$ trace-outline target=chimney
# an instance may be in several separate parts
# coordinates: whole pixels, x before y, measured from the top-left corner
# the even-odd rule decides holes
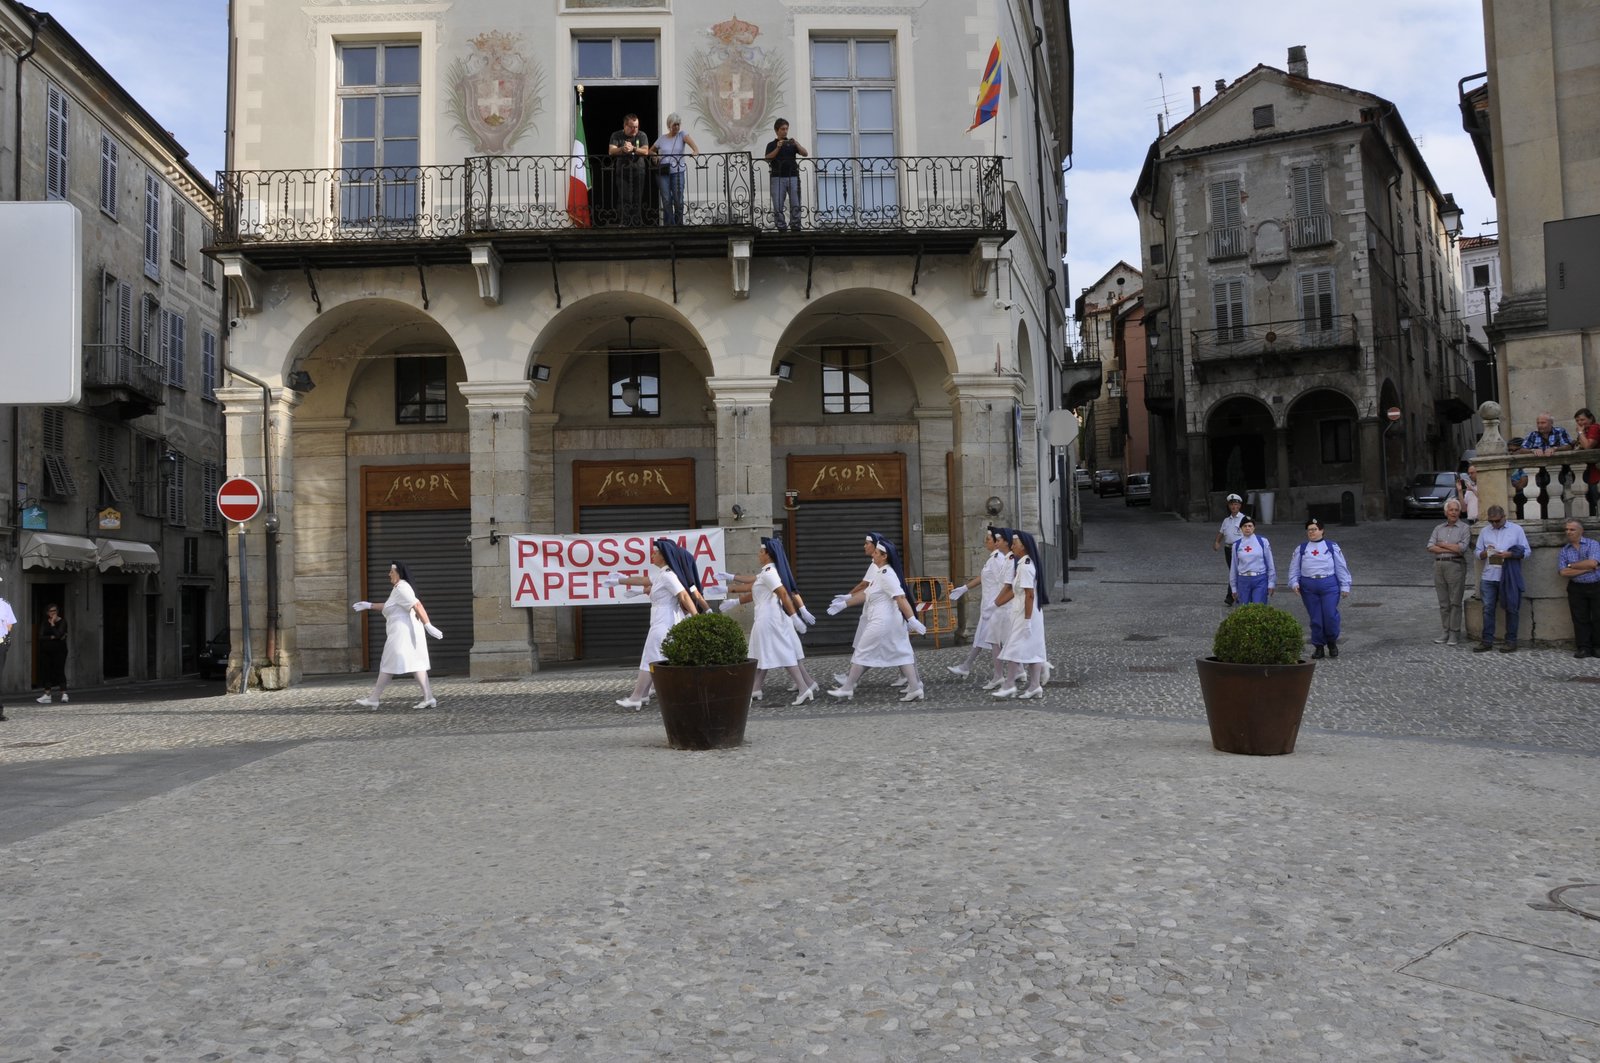
[[[1292,76],[1300,78],[1309,78],[1306,45],[1288,47],[1288,73]]]
[[[1197,85],[1192,87],[1193,105],[1193,110],[1198,111],[1202,105],[1201,95],[1202,91],[1201,86]]]
[[[1227,87],[1227,83],[1225,79],[1218,78],[1214,83],[1214,89],[1219,96]]]

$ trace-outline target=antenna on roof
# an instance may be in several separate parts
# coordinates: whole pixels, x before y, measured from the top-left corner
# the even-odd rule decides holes
[[[1168,98],[1165,89],[1164,74],[1158,71],[1158,81],[1160,86],[1161,104],[1162,127],[1165,128],[1166,124],[1170,122],[1170,107]]]

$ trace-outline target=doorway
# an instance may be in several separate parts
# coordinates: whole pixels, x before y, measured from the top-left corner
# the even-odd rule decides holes
[[[657,88],[652,85],[599,85],[587,83],[583,99],[584,133],[589,152],[590,200],[596,225],[621,225],[625,206],[621,199],[622,187],[617,178],[617,163],[607,155],[611,134],[622,129],[624,116],[629,113],[638,114],[641,131],[653,144],[662,132]],[[653,168],[648,166],[640,194],[644,225],[659,224],[659,207]]]
[[[74,630],[72,625],[79,620],[75,617],[68,617],[66,613],[67,589],[64,583],[39,583],[32,585],[29,612],[32,632],[31,675],[31,686],[37,686],[40,680],[39,661],[40,632],[44,626],[46,610],[53,604],[61,610],[60,616],[68,625],[69,639]]]
[[[192,586],[182,588],[180,592],[180,674],[199,672],[198,650],[209,639],[207,612],[208,588]]]
[[[102,648],[102,674],[105,679],[120,679],[129,677],[129,641],[131,628],[129,610],[130,589],[127,585],[103,584],[101,610],[103,635]]]

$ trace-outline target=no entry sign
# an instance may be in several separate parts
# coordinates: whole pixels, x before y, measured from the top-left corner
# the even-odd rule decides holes
[[[217,504],[218,509],[224,519],[231,522],[242,523],[248,522],[259,513],[262,503],[262,493],[257,484],[247,478],[238,477],[227,480],[218,491]]]

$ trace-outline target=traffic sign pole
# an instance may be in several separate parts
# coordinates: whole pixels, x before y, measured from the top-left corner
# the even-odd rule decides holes
[[[237,526],[239,559],[241,620],[243,645],[242,654],[241,693],[248,693],[252,661],[251,633],[249,599],[248,556],[246,542],[246,524],[240,521]]]
[[[218,510],[224,519],[235,522],[238,528],[238,544],[242,641],[242,666],[241,693],[248,693],[252,662],[252,653],[249,596],[248,556],[245,525],[260,512],[263,498],[261,490],[252,480],[242,477],[232,477],[219,488],[216,502]]]

